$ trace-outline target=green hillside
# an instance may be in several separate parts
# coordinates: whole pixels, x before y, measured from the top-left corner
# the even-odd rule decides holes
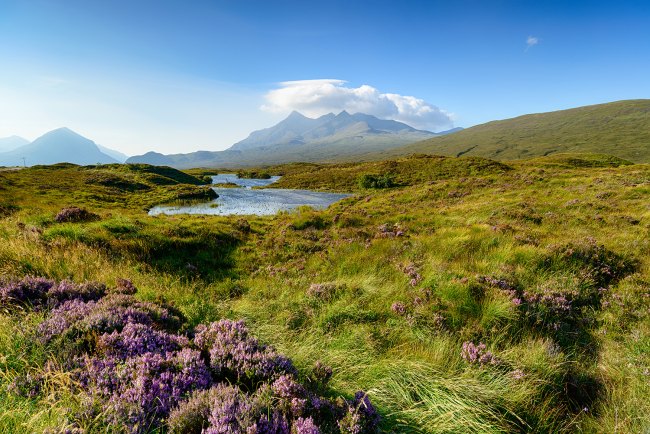
[[[398,148],[382,155],[400,155],[412,153],[425,153],[454,156],[478,156],[503,160],[511,160],[569,152],[574,153],[581,152],[609,154],[635,162],[650,162],[650,99],[621,101],[552,112],[526,115],[510,119],[490,122],[470,128],[451,135],[437,137]]]

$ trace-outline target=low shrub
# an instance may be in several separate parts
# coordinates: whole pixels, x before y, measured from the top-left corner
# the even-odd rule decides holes
[[[140,433],[165,431],[172,433],[312,433],[331,432],[373,434],[378,432],[379,415],[364,392],[358,392],[353,399],[331,399],[319,395],[332,374],[331,368],[317,363],[306,384],[299,382],[297,372],[288,358],[251,336],[242,321],[221,320],[180,333],[184,320],[171,309],[155,303],[139,301],[130,294],[136,289],[130,281],[120,278],[116,289],[108,289],[102,284],[89,283],[80,285],[65,281],[59,282],[38,278],[26,278],[20,281],[7,279],[0,281],[0,302],[14,313],[23,312],[15,307],[29,305],[44,309],[45,317],[33,338],[50,349],[60,358],[56,365],[64,367],[74,380],[72,390],[79,394],[79,408],[70,409],[72,417],[80,426],[66,426],[54,432],[67,432],[91,425],[100,430],[104,427],[112,432]],[[16,378],[8,392],[28,397],[40,394],[45,380],[37,372]]]
[[[380,189],[389,188],[397,186],[394,175],[390,174],[362,174],[358,179],[358,184],[360,188],[369,189]]]
[[[55,221],[59,223],[70,222],[82,222],[98,220],[99,216],[82,208],[76,207],[67,207],[60,210],[55,217]]]
[[[311,210],[300,210],[299,214],[295,217],[293,223],[292,221],[291,227],[296,230],[303,230],[309,228],[319,229],[323,229],[327,227],[329,223],[323,216],[321,213],[318,213]]]

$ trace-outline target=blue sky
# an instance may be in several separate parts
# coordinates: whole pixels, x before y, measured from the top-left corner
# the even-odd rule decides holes
[[[439,130],[453,125],[465,127],[495,119],[615,100],[650,97],[650,2],[456,1],[244,1],[0,0],[0,137],[16,134],[32,139],[53,128],[67,126],[104,145],[132,155],[154,149],[166,153],[224,149],[253,130],[273,125],[294,108],[314,116],[329,110],[362,110],[384,117],[406,121],[418,127]]]

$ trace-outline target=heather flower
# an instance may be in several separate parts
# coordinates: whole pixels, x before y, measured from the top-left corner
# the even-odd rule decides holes
[[[390,224],[383,224],[377,227],[378,230],[377,237],[382,238],[392,238],[405,236],[405,230],[401,228],[398,224],[388,225]]]
[[[127,322],[154,323],[167,330],[171,331],[179,329],[183,320],[179,313],[175,312],[168,308],[155,303],[139,301],[130,295],[122,294],[109,294],[98,303],[98,310],[99,318],[95,321],[101,321],[104,316],[104,320],[110,322],[111,318],[123,324]],[[133,320],[126,320],[131,316]]]
[[[289,433],[287,419],[276,411],[272,415],[270,420],[261,401],[255,396],[248,395],[235,386],[219,384],[208,390],[195,392],[189,400],[183,402],[170,413],[168,424],[171,433],[195,434],[246,433]]]
[[[106,294],[106,289],[105,285],[93,282],[89,282],[81,284],[77,284],[67,280],[63,280],[57,284],[52,280],[29,276],[17,281],[8,281],[0,285],[0,305],[19,304],[29,305],[37,309],[42,307],[53,308],[58,306],[65,301],[78,299],[84,301],[98,300]]]
[[[0,282],[0,305],[8,305],[25,304],[34,306],[38,306],[46,300],[48,291],[56,284],[52,280],[36,277],[29,276],[17,281],[10,281]]]
[[[118,280],[118,290],[108,292],[104,285],[94,283],[76,284],[68,281],[56,282],[35,278],[26,278],[21,281],[0,282],[0,299],[2,303],[28,302],[51,309],[38,328],[40,341],[53,345],[74,343],[74,350],[65,364],[72,372],[75,383],[83,393],[80,412],[75,415],[77,421],[91,421],[100,418],[118,432],[144,433],[161,428],[166,419],[170,433],[318,434],[322,427],[328,430],[339,425],[342,432],[375,433],[379,416],[364,393],[358,393],[353,401],[334,401],[321,397],[298,382],[295,369],[289,359],[250,336],[243,322],[224,320],[196,328],[193,340],[174,332],[180,328],[183,318],[171,309],[158,304],[138,301],[130,295],[136,288],[126,279]],[[14,391],[33,397],[40,392],[42,376],[26,377],[15,380]],[[332,369],[317,361],[310,379],[322,386],[332,375]],[[214,384],[215,379],[227,380],[233,384]]]
[[[98,219],[99,217],[98,215],[81,208],[75,207],[68,207],[60,210],[55,217],[55,221],[59,223],[66,222],[77,222],[90,221]]]
[[[338,423],[340,430],[342,434],[369,434],[378,432],[378,426],[380,419],[379,415],[367,396],[367,394],[359,390],[355,395],[354,400],[349,404],[347,412],[343,418]]]
[[[127,323],[120,333],[116,330],[109,334],[107,333],[99,337],[97,346],[99,351],[105,355],[109,356],[113,356],[124,359],[152,352],[163,354],[168,352],[177,351],[189,345],[189,341],[186,337],[170,334],[166,332],[154,330],[150,326],[136,323]]]
[[[84,429],[77,427],[66,427],[62,428],[48,428],[43,431],[43,434],[86,434],[86,431]]]
[[[391,306],[391,310],[398,315],[402,316],[406,314],[407,310],[405,304],[401,302],[394,302]]]
[[[421,282],[423,278],[414,264],[409,264],[405,266],[399,265],[400,270],[409,277],[409,284],[415,287]]]
[[[574,304],[574,300],[579,296],[577,292],[573,291],[566,291],[562,292],[548,289],[541,292],[534,292],[524,291],[522,298],[525,303],[525,313],[527,318],[534,326],[557,331],[561,329],[564,325],[577,321],[581,314],[581,310],[579,304]]]
[[[48,342],[55,337],[62,334],[75,324],[84,320],[95,308],[96,302],[85,302],[81,300],[70,300],[65,302],[60,306],[56,308],[51,312],[49,317],[38,326],[39,339],[43,342]]]
[[[321,434],[320,430],[314,423],[312,417],[305,418],[299,417],[294,423],[292,429],[291,434]]]
[[[21,396],[29,398],[34,398],[40,394],[43,384],[44,379],[42,374],[38,373],[29,373],[17,376],[8,387],[9,391]]]
[[[507,291],[513,291],[517,288],[506,280],[494,278],[489,276],[479,276],[478,279],[479,283],[486,283],[491,286]]]
[[[185,348],[180,351],[166,354],[148,353],[119,362],[111,358],[102,359],[92,358],[85,363],[86,372],[80,374],[81,383],[86,385],[89,394],[101,403],[104,416],[108,422],[129,427],[131,432],[144,432],[159,419],[167,415],[174,405],[194,390],[208,388],[211,383],[210,374],[198,351]]]
[[[361,416],[359,413],[350,408],[346,414],[338,423],[341,434],[361,434],[363,431]]]
[[[303,386],[298,383],[289,375],[283,375],[276,380],[271,386],[272,391],[278,402],[277,407],[287,413],[297,416],[302,415],[307,405],[307,393]]]
[[[481,365],[491,364],[493,365],[498,363],[498,359],[489,351],[487,351],[485,344],[481,343],[478,345],[468,341],[463,343],[461,353],[461,357],[466,361],[471,364],[476,364]]]
[[[193,393],[189,399],[180,403],[180,405],[170,412],[167,424],[170,434],[199,434],[210,425],[208,420],[213,401],[219,400],[222,393],[222,388],[229,386],[218,385],[206,390],[200,390]]]
[[[274,412],[270,417],[265,414],[263,414],[255,424],[246,430],[247,434],[290,434],[289,423],[285,417],[277,412]]]
[[[333,374],[332,368],[324,364],[321,361],[317,361],[314,366],[312,373],[311,380],[324,386],[330,380]]]
[[[526,375],[523,370],[519,369],[516,369],[510,373],[511,377],[516,380],[520,380],[524,378]]]
[[[116,288],[112,292],[123,294],[132,295],[136,293],[137,289],[131,280],[122,278],[118,278],[116,284],[117,282]]]
[[[85,302],[79,299],[70,300],[53,309],[50,315],[38,328],[41,341],[47,343],[60,334],[74,339],[88,333],[110,333],[115,330],[120,331],[129,323],[134,323],[148,325],[155,325],[167,329],[178,329],[181,320],[167,309],[154,303],[141,302],[129,295],[117,294],[110,294],[97,301],[91,301]]]
[[[223,320],[198,328],[194,341],[197,347],[209,353],[209,363],[214,373],[218,376],[234,377],[239,380],[244,379],[259,381],[274,379],[284,374],[294,373],[295,369],[290,361],[270,347],[261,344],[254,338],[249,336],[243,321]]]
[[[107,289],[105,285],[95,282],[89,282],[81,284],[76,284],[68,280],[64,280],[56,285],[53,285],[48,291],[47,296],[51,305],[57,305],[65,301],[76,299],[84,301],[96,301],[106,295]]]
[[[337,284],[331,283],[322,283],[318,284],[314,283],[315,284],[311,284],[307,291],[307,295],[311,297],[323,300],[328,300],[332,299],[336,292],[338,288]]]

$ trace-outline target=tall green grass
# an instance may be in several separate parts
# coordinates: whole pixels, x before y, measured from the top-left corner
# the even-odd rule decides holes
[[[297,165],[286,168],[285,186],[301,186],[309,174],[321,189],[338,189],[340,180],[335,174],[348,169],[355,194],[324,211],[307,210],[270,217],[238,217],[173,216],[148,217],[142,205],[167,197],[163,187],[149,183],[148,199],[136,191],[110,197],[110,187],[85,183],[85,176],[97,169],[57,168],[58,176],[46,186],[38,180],[56,169],[41,168],[2,174],[9,181],[0,192],[0,202],[16,206],[0,217],[0,275],[34,275],[79,281],[96,280],[113,285],[118,278],[130,278],[139,289],[139,298],[169,301],[184,313],[190,325],[222,318],[244,318],[256,335],[292,358],[305,377],[318,359],[333,367],[332,394],[351,397],[357,389],[366,390],[382,412],[385,432],[641,432],[650,429],[649,351],[650,225],[649,194],[650,166],[559,165],[536,161],[509,164],[503,171],[489,162],[476,169],[474,160],[427,161],[415,163],[402,187],[370,191],[357,188],[356,177],[371,167],[324,168]],[[0,432],[41,432],[47,427],[72,425],[76,398],[64,375],[52,368],[48,390],[33,398],[19,397],[6,389],[15,379],[31,371],[44,371],[50,357],[46,348],[30,347],[28,336],[38,318],[1,315],[0,324]],[[575,328],[585,345],[574,345],[557,331],[531,323],[506,292],[481,280],[484,276],[505,281],[522,291],[538,292],[548,289],[588,293],[599,286],[607,287],[602,303],[586,305]],[[464,341],[483,342],[500,361],[500,365],[474,366],[461,358],[461,348]],[[52,220],[58,209],[68,205],[83,206],[101,216],[96,222],[58,224]],[[332,294],[321,298],[309,294],[311,284],[332,284]],[[581,248],[604,245],[602,256],[581,255]],[[614,268],[611,279],[593,267],[601,263]],[[404,315],[391,308],[396,301],[406,306]],[[422,279],[411,285],[410,266]],[[105,432],[111,428],[97,425],[90,431]],[[566,254],[567,246],[575,246],[576,254]],[[463,176],[452,175],[458,165]]]

